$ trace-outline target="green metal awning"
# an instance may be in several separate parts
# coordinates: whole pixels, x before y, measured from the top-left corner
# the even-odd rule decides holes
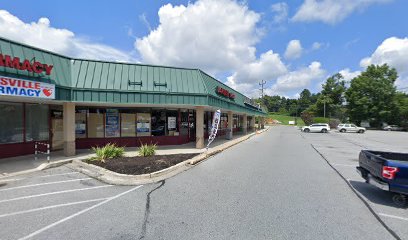
[[[0,37],[0,54],[41,62],[54,66],[50,75],[34,73],[0,66],[0,75],[56,84],[56,100],[80,102],[101,103],[139,104],[160,105],[181,105],[208,106],[251,115],[266,115],[266,112],[259,108],[246,104],[248,98],[202,71],[198,69],[194,69],[160,66],[126,63],[88,60],[71,58],[12,41]]]

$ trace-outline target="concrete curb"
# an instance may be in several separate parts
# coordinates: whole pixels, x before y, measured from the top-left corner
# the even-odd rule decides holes
[[[71,164],[65,165],[69,168],[99,180],[108,184],[117,185],[138,185],[158,182],[165,179],[172,177],[191,168],[198,163],[199,163],[220,152],[246,140],[258,134],[260,134],[268,130],[270,128],[266,128],[226,143],[216,147],[209,152],[205,152],[188,160],[184,161],[180,163],[160,171],[154,172],[149,174],[135,175],[120,174],[92,164],[88,164],[79,159],[73,160]]]
[[[35,172],[44,170],[46,169],[58,167],[68,163],[71,163],[74,159],[78,159],[76,158],[70,158],[72,159],[67,159],[63,160],[55,161],[48,163],[43,163],[39,166],[33,169],[26,170],[17,172],[15,172],[8,174],[4,174],[0,175],[0,179],[16,176],[20,175],[27,174]]]

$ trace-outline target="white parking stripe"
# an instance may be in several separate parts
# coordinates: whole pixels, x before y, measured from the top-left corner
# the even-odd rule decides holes
[[[84,178],[80,179],[74,179],[61,181],[51,182],[35,184],[21,186],[8,188],[2,189],[0,189],[0,192],[5,191],[18,189],[25,188],[40,186],[47,185],[57,184],[61,183],[65,183],[77,181],[88,180],[93,179],[91,178]]]
[[[5,214],[0,215],[0,218],[5,217],[13,216],[16,215],[29,213],[39,211],[56,208],[61,207],[70,206],[80,204],[89,203],[91,202],[102,201],[110,198],[100,198],[98,199],[94,199],[82,201],[68,203],[55,205],[39,208],[32,209],[28,210],[15,212],[11,213]]]
[[[107,199],[104,201],[85,209],[80,211],[65,218],[51,224],[32,233],[24,237],[19,239],[20,240],[30,239],[31,238],[51,228],[67,221],[75,217],[87,212],[91,210],[107,203],[122,196],[135,190],[143,186],[144,185],[140,185],[129,190],[121,193],[112,197]]]
[[[73,189],[69,190],[60,191],[47,193],[34,195],[27,196],[10,199],[2,200],[0,200],[0,203],[8,202],[13,201],[27,199],[39,197],[59,194],[72,192],[81,191],[91,190],[100,188],[111,187],[115,185],[101,185],[103,186],[98,186],[86,188]]]
[[[340,164],[332,163],[333,166],[338,166],[353,167],[357,167],[357,165],[345,164]]]
[[[408,221],[408,218],[402,217],[391,215],[386,214],[382,213],[379,213],[380,216],[392,218],[401,220]]]
[[[48,175],[39,176],[38,178],[43,178],[57,176],[70,175],[75,174],[79,174],[79,172],[69,172],[67,173],[54,174]]]

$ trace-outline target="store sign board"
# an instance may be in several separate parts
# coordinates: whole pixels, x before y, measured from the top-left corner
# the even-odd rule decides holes
[[[19,57],[12,57],[8,55],[4,55],[0,53],[0,66],[8,68],[12,68],[18,70],[32,72],[39,74],[45,72],[46,75],[50,75],[53,68],[53,65],[44,64],[38,61],[31,61],[25,58],[22,62]]]
[[[55,99],[55,85],[53,84],[46,83],[26,80],[1,76],[0,77],[0,95],[10,96],[25,97],[37,98],[50,99]]]
[[[235,94],[232,93],[225,89],[218,86],[217,85],[216,92],[216,93],[225,97],[227,97],[231,99],[235,99]]]

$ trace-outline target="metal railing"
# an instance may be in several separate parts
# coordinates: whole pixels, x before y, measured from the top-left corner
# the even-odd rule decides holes
[[[50,160],[50,145],[49,143],[39,142],[35,142],[35,158],[36,162],[38,159],[38,155],[41,154],[46,155],[47,157],[47,161],[49,164]],[[44,147],[43,148],[40,151],[40,147]],[[42,150],[44,149],[45,146],[45,150]]]

